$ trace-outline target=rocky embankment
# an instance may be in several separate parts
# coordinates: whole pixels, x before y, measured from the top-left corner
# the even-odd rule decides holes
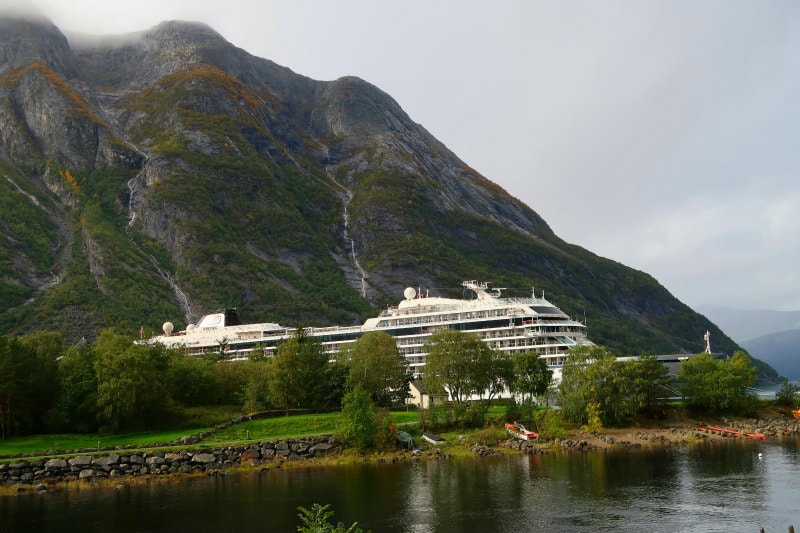
[[[18,485],[23,491],[32,486],[37,490],[44,490],[55,484],[80,480],[95,481],[142,477],[187,474],[222,475],[225,470],[242,466],[267,468],[278,466],[283,462],[319,458],[342,450],[334,437],[329,436],[273,442],[261,442],[244,445],[212,448],[196,448],[199,436],[190,436],[164,446],[187,446],[183,449],[157,450],[142,452],[122,449],[80,450],[47,453],[50,458],[18,459],[8,463],[0,463],[0,485]],[[800,420],[775,417],[756,420],[725,420],[713,422],[685,421],[679,424],[646,429],[636,428],[610,429],[594,434],[576,432],[563,439],[528,441],[510,439],[500,442],[497,447],[478,444],[465,446],[474,454],[480,456],[500,455],[499,447],[527,454],[547,453],[559,450],[579,452],[615,448],[641,448],[647,446],[661,446],[682,445],[717,439],[747,439],[746,434],[762,434],[767,441],[800,435]],[[435,447],[420,455],[420,451],[408,452],[380,461],[395,462],[404,458],[415,461],[422,458],[449,459],[451,455]],[[727,431],[714,431],[711,427],[724,427]]]
[[[563,439],[555,439],[551,442],[537,441],[524,441],[513,439],[503,441],[500,446],[528,454],[546,453],[550,451],[561,450],[587,451],[614,448],[641,448],[647,446],[681,445],[709,440],[726,439],[751,439],[747,434],[763,435],[765,440],[773,440],[800,435],[800,420],[773,417],[762,419],[751,419],[723,420],[714,422],[688,421],[672,426],[662,426],[657,428],[637,429],[628,428],[616,429],[606,429],[599,433],[576,432]],[[725,428],[725,432],[709,428]],[[477,451],[477,455],[487,455]]]
[[[48,485],[80,480],[90,481],[151,475],[190,474],[216,475],[227,469],[240,466],[276,465],[282,462],[322,457],[339,448],[333,437],[320,437],[311,439],[301,439],[276,442],[262,442],[245,445],[204,449],[126,453],[122,451],[103,454],[66,456],[43,460],[23,461],[0,464],[0,485],[35,485],[38,490],[46,489]]]

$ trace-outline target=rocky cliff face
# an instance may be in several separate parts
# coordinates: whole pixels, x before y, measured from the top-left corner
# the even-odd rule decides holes
[[[49,21],[0,17],[0,196],[7,200],[0,223],[0,249],[13,259],[0,262],[0,327],[4,333],[45,326],[60,328],[76,339],[109,325],[148,332],[166,319],[186,323],[205,311],[225,306],[238,307],[245,320],[273,320],[289,324],[358,323],[384,304],[397,302],[406,285],[426,287],[444,295],[464,279],[484,278],[527,293],[533,283],[569,312],[586,313],[592,338],[624,353],[701,350],[703,332],[708,328],[731,349],[736,346],[646,275],[562,242],[533,210],[469,167],[405,113],[391,97],[363,80],[349,77],[329,82],[315,81],[235,47],[206,25],[168,21],[144,33],[69,42]]]

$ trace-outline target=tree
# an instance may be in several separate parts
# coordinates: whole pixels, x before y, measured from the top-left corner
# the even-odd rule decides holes
[[[278,345],[276,355],[269,361],[267,376],[268,387],[273,404],[284,409],[287,416],[290,408],[295,407],[307,406],[311,407],[322,403],[325,396],[326,381],[325,371],[327,363],[327,357],[318,341],[307,336],[301,327],[292,337]]]
[[[325,382],[326,384],[323,397],[321,398],[323,407],[328,408],[340,408],[344,395],[347,390],[347,377],[349,370],[347,366],[337,361],[330,361],[325,368]]]
[[[570,350],[562,371],[562,380],[559,386],[563,412],[566,419],[576,423],[587,423],[590,417],[597,418],[604,424],[609,425],[618,424],[627,416],[634,412],[630,403],[625,401],[625,392],[628,385],[622,368],[612,353],[600,346],[581,346]],[[592,420],[593,426],[597,427],[597,422]]]
[[[30,397],[33,419],[33,431],[44,431],[46,413],[52,408],[55,403],[58,392],[58,358],[64,354],[64,345],[61,333],[42,331],[33,333],[20,337],[21,346],[29,359],[28,363],[32,376],[28,393]]]
[[[514,379],[511,383],[511,391],[520,395],[523,403],[532,403],[535,397],[544,395],[547,391],[552,381],[553,372],[548,367],[547,363],[544,359],[539,357],[538,353],[532,351],[515,353],[512,358]]]
[[[626,401],[630,404],[631,410],[640,410],[652,416],[660,411],[674,389],[669,385],[672,381],[667,367],[654,356],[644,355],[637,360],[622,363],[623,374],[628,382],[626,389]]]
[[[256,360],[240,363],[246,367],[247,381],[244,387],[243,394],[244,398],[243,409],[246,413],[252,413],[263,410],[270,404],[270,392],[268,387],[270,371],[270,367],[267,361]]]
[[[408,394],[409,382],[406,360],[398,352],[396,339],[384,332],[369,332],[348,346],[340,353],[340,360],[346,362],[348,368],[347,381],[347,389],[354,389],[358,384],[370,395],[374,403],[378,406],[389,407],[403,402]]]
[[[787,380],[783,380],[781,386],[775,395],[775,403],[778,405],[788,406],[793,408],[796,407],[797,399],[800,394],[800,387],[791,383]]]
[[[32,376],[30,370],[26,366],[23,351],[18,339],[10,337],[0,337],[0,435],[4,440],[9,437],[25,431],[26,426],[30,426],[30,413],[26,391],[29,382]]]
[[[747,392],[747,388],[756,382],[756,370],[747,354],[738,350],[729,359],[717,360],[707,353],[702,353],[682,362],[678,378],[681,383],[681,391],[687,406],[698,411],[717,412],[728,412],[734,414],[747,414],[752,411],[757,400],[755,395]]]
[[[484,351],[482,355],[476,362],[476,372],[474,386],[478,395],[483,401],[485,407],[484,412],[489,408],[491,400],[498,396],[510,387],[514,379],[514,370],[513,361],[509,355],[503,352],[491,348],[487,351]]]
[[[45,425],[45,415],[54,405],[58,389],[58,379],[57,358],[62,354],[63,344],[59,334],[46,332],[42,332],[20,337],[0,337],[0,437],[5,438],[10,436],[43,430]]]
[[[57,399],[54,407],[48,414],[48,427],[50,432],[68,432],[89,433],[97,430],[97,378],[94,366],[96,356],[94,347],[84,344],[69,347],[58,363],[58,378],[59,382]]]
[[[477,336],[455,330],[442,330],[431,335],[424,348],[427,353],[424,380],[428,391],[446,389],[456,403],[465,403],[471,395],[482,393],[491,385],[492,349]]]
[[[95,368],[97,376],[97,401],[100,421],[115,430],[146,427],[168,413],[171,406],[165,377],[167,372],[170,351],[161,344],[140,345],[134,344],[127,338],[106,330],[100,333],[95,346],[97,353]]]
[[[343,399],[339,427],[339,434],[343,439],[356,449],[363,450],[369,447],[374,443],[378,427],[376,423],[375,408],[367,391],[359,384],[351,391],[346,394]]]
[[[222,386],[221,379],[214,369],[220,364],[209,358],[201,358],[189,357],[176,351],[169,357],[166,379],[166,384],[172,399],[186,407],[206,405],[217,405],[221,403],[222,397]]]

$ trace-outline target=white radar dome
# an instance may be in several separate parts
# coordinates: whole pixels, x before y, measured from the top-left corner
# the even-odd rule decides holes
[[[195,325],[193,324],[189,324],[188,326],[187,324],[186,330],[187,332],[195,329]]]
[[[416,297],[416,290],[412,287],[407,287],[404,291],[404,295],[407,300],[410,300]]]
[[[162,328],[164,332],[167,336],[170,336],[173,331],[174,327],[172,323],[170,322],[165,322],[162,327]]]

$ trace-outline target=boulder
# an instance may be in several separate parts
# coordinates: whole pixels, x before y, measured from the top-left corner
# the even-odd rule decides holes
[[[61,470],[67,468],[68,464],[66,460],[60,458],[56,458],[50,460],[45,463],[44,467],[47,472],[52,472]]]
[[[111,466],[116,465],[120,463],[120,455],[110,454],[96,458],[92,463],[99,466]]]
[[[251,460],[255,459],[259,459],[261,455],[258,449],[249,448],[243,451],[240,456],[241,461]]]
[[[192,458],[192,462],[195,463],[204,464],[213,463],[215,460],[215,456],[210,453],[197,453]]]
[[[69,465],[76,468],[86,467],[92,464],[92,456],[79,456],[73,458],[68,461]]]
[[[309,453],[316,455],[323,455],[329,452],[335,447],[330,444],[324,442],[313,445],[309,450]]]

